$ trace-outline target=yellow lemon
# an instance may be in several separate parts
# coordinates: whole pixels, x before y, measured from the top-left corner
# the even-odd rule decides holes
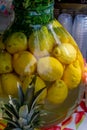
[[[68,88],[72,89],[78,87],[79,83],[80,85],[81,77],[82,74],[81,73],[81,68],[78,60],[77,60],[71,64],[67,66],[64,72],[63,77],[64,82],[67,84]]]
[[[36,68],[36,59],[30,52],[26,51],[21,51],[23,52],[16,53],[14,54],[13,59],[13,67],[16,73],[23,76],[25,75],[29,75],[35,72]]]
[[[41,89],[45,87],[46,87],[46,86],[45,82],[38,76],[36,76],[35,89],[35,93]],[[23,88],[24,93],[25,91],[31,82],[34,76],[35,75],[30,75],[32,76],[26,76],[23,82],[23,86],[22,84]],[[38,102],[42,101],[46,98],[47,92],[47,88],[45,88],[41,94],[40,95],[38,99]]]
[[[13,68],[12,67],[12,57],[8,52],[2,51],[4,52],[0,52],[0,74],[11,72]]]
[[[62,65],[56,58],[52,57],[42,57],[44,58],[40,58],[37,63],[37,71],[40,76],[43,80],[50,81],[54,81],[61,78],[63,74],[63,66]]]
[[[55,19],[55,20],[52,21],[52,26],[55,27],[62,27],[62,25],[58,22],[59,21]]]
[[[70,64],[71,63],[76,59],[77,53],[76,49],[70,44],[69,43],[66,43],[62,44],[54,48],[53,53],[54,56],[61,62],[65,64]]]
[[[29,50],[34,54],[36,58],[37,58],[49,55],[50,51],[51,52],[54,45],[55,41],[53,37],[49,31],[48,30],[46,26],[43,26],[41,29],[34,32],[33,32],[29,38],[28,43]]]
[[[27,38],[25,34],[21,32],[16,32],[14,33],[13,33],[7,38],[6,43],[6,48],[9,53],[13,54],[17,52],[22,51],[27,49]]]
[[[68,94],[68,89],[66,85],[63,80],[56,80],[53,84],[53,85],[49,87],[47,94],[47,100],[55,104],[57,104],[61,103],[67,98]]]
[[[3,89],[3,90],[7,96],[8,95],[17,96],[18,92],[17,84],[18,82],[20,86],[21,84],[20,79],[17,77],[18,76],[12,73],[7,73],[9,74],[2,74],[1,77],[1,81]]]
[[[56,21],[52,23],[54,23],[53,26],[53,30],[51,30],[51,31],[54,36],[55,39],[55,35],[57,35],[61,43],[68,43],[69,41],[69,35],[62,25],[58,22],[56,23],[58,24],[55,24],[56,22]]]

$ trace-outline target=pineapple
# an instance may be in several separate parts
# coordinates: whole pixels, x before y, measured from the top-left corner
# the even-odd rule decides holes
[[[24,94],[21,86],[17,85],[18,87],[18,98],[13,98],[10,94],[9,97],[9,102],[7,104],[3,104],[1,108],[2,110],[2,118],[8,122],[7,125],[7,127],[3,130],[32,130],[36,128],[42,127],[44,125],[44,121],[40,120],[42,119],[41,117],[48,113],[45,112],[45,110],[41,109],[43,106],[43,104],[37,104],[38,97],[39,97],[41,93],[44,89],[43,87],[41,90],[40,90],[35,94],[34,95],[34,90],[35,78],[34,78],[31,83],[28,87],[25,93],[26,94]]]

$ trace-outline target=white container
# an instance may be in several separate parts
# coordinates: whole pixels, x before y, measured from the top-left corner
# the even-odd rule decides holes
[[[77,16],[76,14],[74,21],[72,31],[72,35],[76,41],[82,53],[84,58],[86,58],[87,44],[87,15],[83,14],[78,14]]]
[[[58,20],[64,27],[64,29],[65,27],[67,31],[71,34],[72,32],[72,18],[71,14],[66,13],[62,13],[58,16]]]

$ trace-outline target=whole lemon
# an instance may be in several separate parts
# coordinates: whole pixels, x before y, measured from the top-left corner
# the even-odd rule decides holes
[[[51,27],[52,25],[53,29],[52,31],[51,29],[51,31],[55,38],[55,35],[57,35],[61,43],[68,43],[69,41],[69,37],[70,37],[68,32],[67,34],[67,32],[62,25],[62,24],[59,23],[58,20],[53,20],[52,23]],[[49,27],[50,29],[50,26]],[[53,32],[54,32],[54,33],[53,34]]]
[[[14,32],[16,33],[12,33],[7,39],[5,45],[6,43],[6,48],[9,53],[13,54],[17,52],[22,51],[27,49],[27,38],[25,34],[21,32]]]
[[[62,23],[61,25],[59,21],[58,23],[58,20],[54,19],[56,20],[53,20],[51,24],[52,24],[53,27],[62,27]]]
[[[0,74],[11,72],[13,68],[12,67],[12,57],[8,52],[4,51],[3,51],[1,52],[0,53]]]
[[[81,68],[78,60],[77,60],[71,64],[68,65],[65,70],[63,75],[63,79],[64,81],[67,85],[69,89],[72,89],[78,87],[79,83],[80,84],[82,72],[81,74]]]
[[[52,57],[42,57],[44,58],[40,58],[37,63],[37,71],[40,76],[43,80],[50,81],[54,81],[61,78],[63,74],[63,66],[62,65],[56,58]]]
[[[42,26],[42,28],[41,29],[34,32],[30,35],[28,42],[28,47],[30,51],[34,54],[37,59],[44,56],[48,56],[52,50],[52,49],[54,45],[55,41],[53,37],[49,31],[48,30],[46,26]]]
[[[53,53],[54,56],[61,62],[65,64],[70,64],[71,63],[76,59],[77,53],[76,49],[73,47],[74,46],[68,43],[64,43],[54,48]]]
[[[19,83],[20,86],[21,84],[21,83],[20,79],[17,77],[18,76],[12,73],[7,73],[9,74],[2,74],[1,77],[1,81],[3,90],[6,95],[8,95],[17,96],[18,92],[17,84]]]
[[[53,84],[53,85],[49,87],[47,94],[47,100],[54,104],[58,104],[61,103],[67,98],[68,94],[68,88],[64,81],[62,80],[56,80]]]
[[[26,51],[21,51],[23,52],[16,53],[14,54],[13,59],[13,67],[16,73],[23,76],[25,75],[29,75],[35,72],[36,68],[36,59],[30,52]]]

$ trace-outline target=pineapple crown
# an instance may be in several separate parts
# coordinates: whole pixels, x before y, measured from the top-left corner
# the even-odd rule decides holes
[[[44,109],[43,111],[41,108],[43,106],[42,104],[38,104],[37,101],[37,100],[41,93],[44,89],[44,88],[40,90],[35,94],[34,93],[34,88],[35,78],[34,78],[31,83],[28,87],[24,95],[22,88],[18,84],[18,98],[14,98],[11,96],[9,96],[9,102],[7,104],[3,104],[1,108],[2,110],[2,118],[7,121],[7,127],[3,130],[33,130],[34,128],[38,128],[43,126],[44,122],[42,121],[40,117],[41,117],[46,114],[47,114]]]
[[[33,7],[35,10],[37,7],[41,7],[46,6],[53,2],[55,0],[13,0],[13,3],[14,7],[22,9],[31,9],[32,11]]]

